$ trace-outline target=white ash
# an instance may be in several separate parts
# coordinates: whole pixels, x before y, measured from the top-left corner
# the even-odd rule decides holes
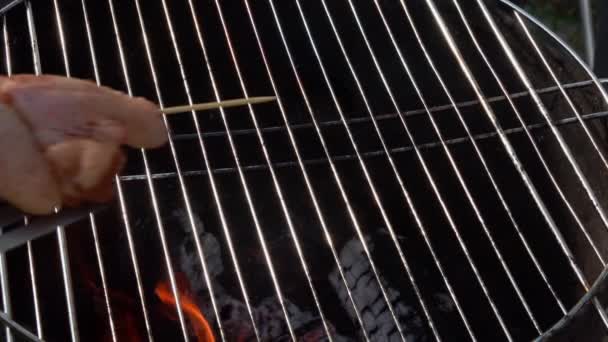
[[[375,277],[368,259],[361,243],[358,239],[352,239],[344,245],[340,253],[340,259],[346,280],[363,320],[365,330],[372,341],[401,341],[397,327]],[[386,291],[407,341],[424,341],[428,340],[424,330],[423,321],[419,316],[414,308],[403,303],[399,292],[388,285],[385,279],[380,276],[380,280]],[[338,271],[334,270],[329,276],[329,281],[338,295],[343,307],[347,312],[352,320],[356,320],[355,312],[343,282]],[[370,252],[375,247],[367,239]]]
[[[455,310],[455,304],[452,298],[446,293],[437,293],[433,295],[437,304],[436,304],[439,310],[446,312],[450,312]]]
[[[244,302],[236,298],[227,292],[218,280],[224,269],[219,241],[211,233],[205,232],[199,218],[195,217],[195,222],[201,242],[205,260],[211,281],[224,332],[229,340],[255,340],[255,335],[252,327],[250,315]],[[216,319],[208,297],[207,285],[203,273],[193,236],[190,222],[184,212],[176,214],[186,235],[180,245],[179,254],[181,268],[190,282],[193,293],[197,294],[202,309],[211,322]],[[251,308],[261,341],[286,341],[291,339],[282,309],[276,297],[267,297]],[[303,311],[287,299],[283,300],[288,314],[288,318],[295,333],[301,341],[323,341],[327,340],[325,329],[319,317],[307,311]],[[337,334],[334,328],[329,324],[334,342],[346,342],[350,340]]]
[[[186,235],[179,247],[179,260],[183,270],[190,282],[193,293],[204,293],[207,289],[207,285],[204,276],[199,255],[197,251],[192,229],[191,223],[186,213],[182,211],[178,211],[174,214],[178,219]],[[204,227],[198,216],[194,215],[194,222],[197,229],[209,277],[212,279],[220,275],[224,269],[221,257],[221,249],[218,241],[212,234],[204,232]]]

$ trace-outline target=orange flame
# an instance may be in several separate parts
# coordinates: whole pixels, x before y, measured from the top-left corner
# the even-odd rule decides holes
[[[180,305],[183,311],[189,318],[198,342],[216,342],[211,328],[204,316],[191,297],[187,292],[179,289],[181,302]],[[161,282],[156,286],[155,293],[160,300],[165,304],[173,306],[176,306],[176,301],[167,283]]]

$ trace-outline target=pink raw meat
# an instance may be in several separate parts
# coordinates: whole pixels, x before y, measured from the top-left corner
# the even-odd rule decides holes
[[[103,202],[111,199],[113,192],[112,179],[123,167],[126,160],[120,145],[127,145],[138,148],[153,148],[162,146],[168,139],[161,113],[155,104],[143,98],[134,98],[106,87],[100,87],[90,81],[54,76],[17,75],[9,77],[0,77],[0,197],[28,213],[41,214],[51,213],[54,207],[64,205],[77,205],[83,202]]]
[[[48,75],[42,76],[16,75],[9,78],[0,78],[0,101],[11,106],[19,112],[30,125],[41,144],[46,146],[72,138],[90,138],[104,142],[110,141],[135,147],[152,148],[163,145],[168,140],[160,111],[154,103],[142,98],[132,98],[125,94],[106,87],[99,87],[91,81]]]

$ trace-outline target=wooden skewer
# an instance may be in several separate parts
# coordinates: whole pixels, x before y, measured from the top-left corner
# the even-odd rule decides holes
[[[199,103],[199,104],[170,107],[164,109],[163,113],[169,115],[187,112],[194,110],[198,111],[202,111],[220,108],[228,108],[233,107],[244,106],[250,104],[257,104],[271,102],[276,100],[276,97],[270,96],[266,96],[264,97],[256,97],[237,99],[227,100],[219,102]]]

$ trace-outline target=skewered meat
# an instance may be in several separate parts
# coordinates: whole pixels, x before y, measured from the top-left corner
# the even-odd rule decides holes
[[[73,138],[88,138],[104,142],[111,141],[136,147],[153,148],[165,144],[167,137],[158,106],[142,98],[132,98],[125,94],[106,87],[99,87],[94,83],[89,81],[48,75],[43,76],[17,75],[9,78],[0,78],[0,101],[14,108],[30,126],[41,145],[46,146]]]
[[[77,205],[83,202],[103,202],[112,198],[112,178],[125,164],[125,158],[120,145],[142,148],[154,148],[165,144],[167,137],[161,114],[156,105],[142,98],[134,98],[106,87],[99,87],[93,82],[56,76],[19,75],[0,79],[0,197],[30,214],[42,214],[51,212],[56,205]]]
[[[98,142],[90,140],[74,140],[60,143],[50,146],[45,154],[52,167],[58,182],[63,199],[63,204],[69,206],[75,206],[85,202],[102,202],[109,201],[113,195],[112,179],[114,175],[118,173],[125,164],[125,157],[118,145]]]
[[[51,168],[45,159],[39,145],[35,140],[28,126],[15,112],[4,106],[0,106],[0,198],[4,199],[26,212],[37,214],[50,212],[54,205],[61,203],[59,188],[51,172]]]

